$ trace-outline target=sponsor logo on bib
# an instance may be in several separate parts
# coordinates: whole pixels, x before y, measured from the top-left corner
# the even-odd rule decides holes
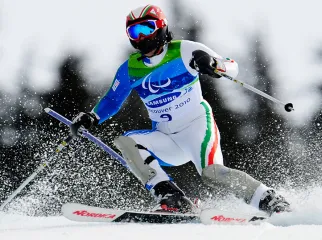
[[[146,103],[146,106],[150,108],[157,108],[165,105],[173,101],[182,94],[179,92],[174,92],[176,93],[171,93],[157,98]]]

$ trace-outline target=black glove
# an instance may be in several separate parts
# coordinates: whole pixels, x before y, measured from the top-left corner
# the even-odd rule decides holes
[[[90,129],[93,125],[97,125],[98,124],[98,120],[95,115],[94,113],[88,113],[80,112],[73,120],[72,124],[70,125],[70,129],[71,133],[74,137],[79,135],[81,134],[80,129],[82,127],[86,129]]]
[[[197,71],[202,74],[206,74],[212,77],[216,78],[220,78],[221,76],[215,73],[216,68],[218,63],[216,59],[208,54],[208,53],[202,50],[196,50],[192,52],[192,59],[191,59],[189,64],[191,68],[195,69]]]

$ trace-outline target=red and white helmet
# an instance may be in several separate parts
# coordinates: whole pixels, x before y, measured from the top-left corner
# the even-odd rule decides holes
[[[168,25],[166,17],[163,12],[159,7],[152,5],[145,5],[147,6],[137,8],[133,10],[127,15],[126,22],[126,31],[130,41],[133,47],[137,49],[143,54],[149,53],[150,52],[161,47],[168,42],[172,41],[172,34],[168,30]]]

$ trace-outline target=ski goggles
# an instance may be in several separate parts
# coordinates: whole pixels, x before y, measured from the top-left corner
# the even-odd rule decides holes
[[[135,41],[139,40],[140,36],[147,37],[148,37],[152,35],[159,29],[165,26],[166,26],[166,22],[163,20],[144,20],[144,21],[136,23],[127,27],[126,32],[127,30],[127,34],[130,39]]]

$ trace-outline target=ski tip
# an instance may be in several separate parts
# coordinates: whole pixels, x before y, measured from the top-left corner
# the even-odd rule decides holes
[[[76,203],[70,202],[66,203],[64,203],[61,208],[62,210],[63,211],[72,207],[74,208],[77,207],[75,208],[79,207],[84,206],[84,205]]]
[[[67,203],[63,204],[61,208],[61,212],[64,212],[69,208],[70,204],[71,203]]]
[[[46,108],[43,110],[47,113],[51,111],[51,109],[50,108]]]

